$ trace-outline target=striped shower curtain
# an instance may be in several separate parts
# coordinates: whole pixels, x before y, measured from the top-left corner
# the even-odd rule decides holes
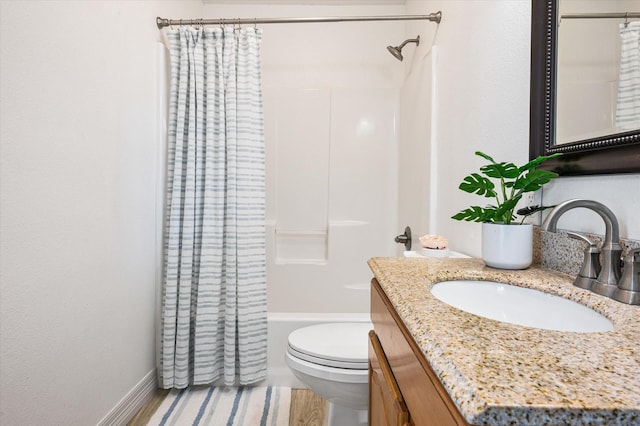
[[[621,56],[619,78],[616,115],[616,127],[623,131],[640,129],[640,20],[625,24],[620,24],[621,48]]]
[[[255,383],[265,378],[267,369],[265,202],[265,160],[260,63],[261,30],[253,28],[181,28],[167,32],[170,55],[171,71],[169,106],[164,271],[161,320],[162,324],[158,372],[160,386],[164,388],[181,388],[223,380],[226,385]]]

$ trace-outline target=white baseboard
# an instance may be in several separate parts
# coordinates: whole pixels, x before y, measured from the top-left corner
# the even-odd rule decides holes
[[[127,423],[147,401],[157,389],[157,377],[156,369],[153,369],[129,391],[125,397],[96,425],[99,426],[122,426],[127,424]]]

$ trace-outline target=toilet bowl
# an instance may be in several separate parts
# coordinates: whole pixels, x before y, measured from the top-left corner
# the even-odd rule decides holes
[[[373,328],[370,322],[345,322],[314,325],[295,330],[289,335],[286,357],[286,363],[297,378],[314,392],[329,401],[328,424],[338,426],[367,425],[368,393],[368,346],[367,339],[368,331]]]

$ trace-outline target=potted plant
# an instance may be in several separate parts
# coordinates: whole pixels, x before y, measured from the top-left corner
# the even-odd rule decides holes
[[[532,206],[516,211],[523,219],[516,221],[515,209],[525,193],[536,191],[559,175],[555,172],[538,169],[541,163],[560,154],[538,157],[519,167],[509,162],[497,162],[487,154],[478,151],[474,153],[490,162],[480,168],[480,173],[473,173],[465,177],[458,189],[492,199],[495,203],[484,207],[472,206],[457,213],[452,218],[458,220],[482,222],[482,258],[488,266],[504,269],[525,269],[532,263],[533,234],[532,225],[523,223],[525,216],[549,207]]]

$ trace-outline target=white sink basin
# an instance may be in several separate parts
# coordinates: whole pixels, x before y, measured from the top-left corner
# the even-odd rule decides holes
[[[607,318],[585,306],[567,299],[540,291],[497,282],[487,281],[458,280],[435,283],[430,292],[438,299],[451,306],[482,317],[504,322],[541,329],[576,332],[595,332],[610,331],[614,329],[613,325]]]

